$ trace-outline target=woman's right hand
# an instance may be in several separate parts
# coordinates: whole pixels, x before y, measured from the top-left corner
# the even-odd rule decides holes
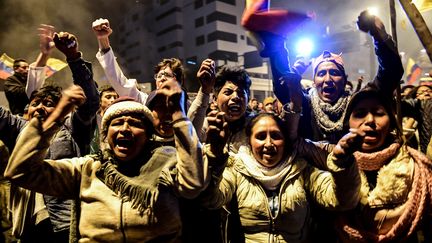
[[[336,145],[333,150],[333,154],[336,158],[341,159],[342,159],[346,158],[351,155],[355,152],[361,150],[362,144],[365,136],[365,132],[359,129],[350,128],[349,133],[348,133],[341,138]]]
[[[207,136],[206,143],[210,144],[211,149],[214,154],[223,153],[223,150],[227,142],[229,135],[229,131],[228,124],[225,120],[225,112],[221,112],[217,111],[212,111],[208,113],[207,119],[208,125],[207,132]]]

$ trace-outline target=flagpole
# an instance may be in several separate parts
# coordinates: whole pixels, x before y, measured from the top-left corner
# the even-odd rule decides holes
[[[432,62],[432,35],[421,14],[415,5],[410,1],[412,0],[399,0],[410,21],[413,26],[415,31],[419,38],[428,55],[429,58]]]
[[[395,0],[389,0],[390,6],[390,13],[391,31],[393,39],[394,40],[396,45],[396,49],[398,50],[398,42],[396,28],[396,15],[395,4]]]
[[[389,4],[391,29],[392,37],[395,43],[397,53],[399,53],[398,48],[397,30],[396,27],[396,17],[395,0],[389,0]],[[397,120],[400,128],[402,128],[402,123],[401,102],[401,86],[399,81],[396,87],[396,110]]]

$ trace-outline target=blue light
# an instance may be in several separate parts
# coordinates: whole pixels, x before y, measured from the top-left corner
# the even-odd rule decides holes
[[[311,52],[312,53],[314,46],[314,45],[311,39],[307,38],[302,38],[297,42],[296,47],[297,55],[303,56],[306,57],[310,56]]]

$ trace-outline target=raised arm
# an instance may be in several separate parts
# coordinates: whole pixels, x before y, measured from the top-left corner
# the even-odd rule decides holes
[[[209,102],[210,95],[213,89],[215,82],[215,62],[210,59],[205,59],[202,63],[197,73],[197,78],[199,81],[201,86],[196,97],[189,108],[187,115],[192,122],[198,134],[200,141],[204,141],[205,136],[202,131],[203,126]]]
[[[54,35],[54,26],[49,25],[41,24],[38,29],[39,41],[40,52],[37,58],[35,63],[33,63],[29,66],[29,70],[27,80],[26,91],[27,97],[28,95],[29,99],[33,91],[37,90],[42,87],[45,81],[46,76],[45,75],[45,67],[50,56],[55,46],[53,39]]]
[[[206,187],[209,181],[208,168],[208,161],[204,158],[201,144],[198,139],[197,134],[190,120],[187,118],[184,105],[185,94],[184,94],[178,81],[170,80],[163,83],[161,87],[157,91],[156,95],[160,96],[160,100],[165,101],[166,111],[171,115],[175,141],[175,145],[177,157],[177,165],[176,163],[177,173],[174,181],[175,183],[175,188],[180,195],[185,198],[194,198]]]
[[[385,27],[381,19],[376,16],[370,14],[366,11],[363,11],[358,18],[357,24],[359,29],[371,35],[374,41],[375,48],[375,52],[377,56],[379,65],[377,74],[375,78],[372,82],[381,90],[387,94],[392,95],[397,86],[400,82],[404,71],[400,57],[395,44],[390,35],[386,32]]]
[[[302,112],[302,108],[303,94],[300,83],[301,77],[298,73],[292,73],[287,75],[286,75],[279,78],[278,85],[277,89],[285,89],[286,97],[280,98],[284,100],[278,100],[283,104],[282,111],[280,116],[288,125],[289,132],[288,137],[289,141],[293,142],[297,140],[298,136],[299,123],[301,116]]]
[[[139,91],[136,79],[128,79],[123,73],[120,67],[117,62],[116,58],[112,49],[110,45],[109,37],[113,32],[107,19],[98,19],[93,22],[92,27],[98,41],[99,46],[99,50],[96,56],[99,62],[102,67],[110,85],[111,85],[120,96],[127,96],[131,97],[135,99],[140,103],[145,104],[148,96],[146,93]]]
[[[80,86],[83,90],[86,100],[83,104],[81,104],[73,114],[71,122],[72,136],[79,146],[82,154],[87,154],[89,151],[89,145],[92,138],[92,122],[95,118],[99,107],[99,96],[93,76],[91,63],[90,63],[82,59],[82,53],[78,51],[78,39],[72,34],[65,32],[61,32],[54,35],[54,41],[56,46],[65,56],[69,66],[72,72],[74,84]]]
[[[224,120],[225,115],[224,112],[213,111],[208,114],[207,120],[209,125],[206,134],[207,138],[206,151],[206,155],[209,160],[209,168],[211,175],[211,180],[209,185],[205,192],[200,196],[200,200],[205,207],[210,208],[220,208],[230,201],[235,191],[235,172],[230,168],[225,168],[229,162],[227,161],[229,160],[233,162],[232,157],[229,157],[228,152],[225,145],[230,134],[229,135],[228,123]]]

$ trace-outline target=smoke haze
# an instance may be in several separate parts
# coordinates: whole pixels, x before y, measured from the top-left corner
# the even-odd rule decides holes
[[[0,11],[1,15],[0,28],[0,53],[6,53],[14,58],[24,58],[30,62],[34,62],[39,52],[39,42],[37,34],[37,27],[42,23],[55,26],[57,32],[66,31],[74,34],[78,37],[79,49],[84,53],[84,58],[95,63],[95,55],[98,49],[97,42],[91,29],[91,23],[97,18],[102,17],[110,19],[112,23],[112,28],[116,31],[116,24],[121,18],[121,14],[125,13],[130,5],[136,2],[131,0],[76,0],[72,1],[60,0],[0,0]],[[71,81],[71,76],[70,71],[66,69],[55,74],[50,80],[56,80],[60,86],[67,86]],[[64,55],[57,50],[56,49],[51,56],[57,58],[64,60]],[[101,72],[94,64],[96,76]]]

